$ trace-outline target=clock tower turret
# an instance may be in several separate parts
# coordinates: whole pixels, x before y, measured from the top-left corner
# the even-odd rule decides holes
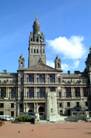
[[[28,55],[28,67],[34,66],[34,65],[38,64],[38,62],[40,59],[41,57],[42,62],[46,64],[46,59],[45,48],[45,44],[44,35],[40,30],[40,25],[38,19],[36,18],[33,24],[33,32],[30,32],[29,40]]]

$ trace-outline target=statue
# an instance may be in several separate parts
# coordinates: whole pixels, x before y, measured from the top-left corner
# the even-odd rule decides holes
[[[55,68],[57,69],[61,69],[61,61],[59,57],[57,56],[55,59]]]
[[[19,63],[19,68],[24,68],[24,64],[25,60],[23,56],[21,54],[18,61]]]

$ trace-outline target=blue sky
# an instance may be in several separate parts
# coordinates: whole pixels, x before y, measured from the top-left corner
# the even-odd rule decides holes
[[[28,50],[28,46],[29,34],[32,30],[32,25],[35,18],[36,16],[37,18],[38,16],[41,27],[41,31],[44,32],[46,40],[47,63],[53,66],[53,62],[56,55],[60,56],[60,57],[62,61],[62,67],[64,71],[71,70],[71,71],[78,70],[84,70],[85,66],[84,62],[88,53],[88,50],[91,44],[91,32],[90,28],[91,24],[91,0],[0,0],[0,72],[4,69],[6,69],[10,72],[16,72],[16,71],[18,67],[18,58],[20,54],[23,54],[25,58],[26,62],[26,66],[27,68]]]

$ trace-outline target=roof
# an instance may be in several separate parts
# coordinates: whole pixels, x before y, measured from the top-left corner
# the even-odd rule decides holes
[[[30,68],[21,69],[19,70],[23,70],[26,71],[24,70],[29,71],[39,71],[43,72],[47,71],[52,72],[58,72],[60,71],[56,69],[47,65],[42,62],[37,62],[39,63],[33,66],[30,66]]]
[[[32,66],[26,70],[35,71],[58,71],[56,69],[49,66],[43,63],[39,63],[36,65]]]

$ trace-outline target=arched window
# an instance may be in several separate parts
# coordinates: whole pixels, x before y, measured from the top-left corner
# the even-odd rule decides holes
[[[59,84],[61,82],[61,78],[59,76],[58,81]]]
[[[36,53],[36,49],[34,49],[34,53]]]
[[[80,97],[80,87],[75,87],[75,95],[76,97]]]
[[[11,88],[11,98],[15,98],[16,96],[16,92],[15,88]]]
[[[39,53],[38,49],[37,48],[37,53]]]
[[[71,97],[71,87],[67,87],[65,88],[66,90],[66,97]]]
[[[38,42],[39,40],[37,37],[36,41]]]
[[[62,93],[60,91],[59,93],[59,98],[63,97],[62,96]]]
[[[2,98],[6,97],[6,88],[1,88],[0,91],[0,97]]]
[[[27,97],[30,98],[34,98],[34,88],[32,87],[28,89],[30,90],[27,92]]]
[[[43,49],[43,53],[45,53],[45,49]]]

